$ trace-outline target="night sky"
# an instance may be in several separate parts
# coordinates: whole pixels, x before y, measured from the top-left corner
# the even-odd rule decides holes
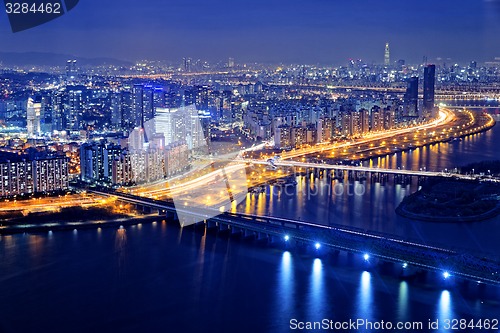
[[[236,0],[80,0],[79,5],[64,16],[42,26],[18,33],[12,33],[5,13],[0,13],[0,51],[35,51],[61,53],[87,57],[111,57],[127,60],[152,59],[177,61],[183,57],[200,58],[210,60],[224,60],[231,56],[238,62],[290,62],[332,64],[343,64],[350,58],[362,58],[369,62],[382,63],[385,41],[390,42],[392,60],[405,59],[411,63],[420,62],[425,54],[432,62],[441,57],[449,62],[487,61],[500,56],[500,0],[254,0],[250,1]]]

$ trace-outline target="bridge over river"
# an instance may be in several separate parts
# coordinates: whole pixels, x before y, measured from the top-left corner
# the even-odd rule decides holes
[[[322,225],[289,219],[238,213],[221,213],[212,209],[176,208],[172,201],[162,201],[114,191],[89,189],[89,191],[106,196],[114,197],[118,200],[133,204],[140,208],[150,211],[157,211],[168,218],[178,219],[177,214],[190,215],[208,228],[215,228],[219,230],[272,242],[292,243],[307,247],[314,251],[345,251],[349,253],[359,253],[372,260],[395,263],[401,266],[402,271],[419,269],[444,273],[444,277],[453,276],[480,283],[495,285],[500,285],[500,263],[485,256],[467,253],[463,250],[443,248],[408,240],[396,238],[392,235],[376,233],[371,231],[337,225]]]

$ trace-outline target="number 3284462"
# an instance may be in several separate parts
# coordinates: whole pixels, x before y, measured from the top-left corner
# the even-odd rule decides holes
[[[27,3],[13,2],[15,3],[6,3],[5,5],[7,14],[62,14],[61,4],[56,2],[54,3]]]

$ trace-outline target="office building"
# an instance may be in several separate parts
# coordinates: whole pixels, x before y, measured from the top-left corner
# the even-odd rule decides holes
[[[385,66],[389,66],[390,64],[390,52],[389,43],[386,43],[385,47],[384,58],[384,64]]]
[[[27,104],[27,130],[29,139],[30,138],[42,135],[41,134],[41,113],[42,103],[35,103],[34,99],[29,97]]]
[[[435,69],[436,69],[435,65],[427,65],[424,69],[423,95],[423,102],[424,112],[427,114],[431,114],[434,112],[435,98]]]
[[[71,83],[72,82],[76,80],[78,74],[77,65],[77,61],[75,60],[68,60],[66,64],[66,77],[67,81]]]
[[[418,91],[419,81],[418,77],[411,77],[408,81],[406,91],[404,97],[404,116],[414,117],[418,116]]]

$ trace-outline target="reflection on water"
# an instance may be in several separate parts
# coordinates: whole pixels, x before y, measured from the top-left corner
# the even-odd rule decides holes
[[[292,255],[289,251],[285,251],[282,256],[277,275],[277,285],[275,305],[275,312],[278,318],[277,319],[278,322],[285,322],[291,319],[286,317],[294,312],[296,295],[295,290],[295,283],[293,261]]]
[[[361,318],[369,320],[376,320],[373,316],[373,295],[371,283],[371,273],[365,271],[361,274],[361,278],[356,299],[356,308],[357,312],[355,318]]]
[[[39,262],[39,261],[43,255],[45,237],[43,237],[39,235],[28,235],[28,245],[31,258],[37,262]]]
[[[119,229],[79,230],[77,240],[73,239],[72,232],[54,232],[50,243],[46,234],[32,236],[3,236],[0,241],[0,314],[0,328],[6,333],[29,332],[76,333],[99,332],[155,332],[161,330],[177,332],[204,332],[275,333],[290,332],[289,319],[309,320],[362,318],[368,320],[420,320],[469,316],[476,318],[491,318],[499,313],[498,306],[491,302],[483,304],[466,300],[455,290],[442,292],[438,287],[430,288],[411,285],[373,272],[361,272],[357,269],[332,264],[327,258],[313,258],[298,251],[264,247],[192,229],[184,229],[181,244],[177,243],[180,229],[171,223],[164,233],[150,224],[144,224],[141,230],[132,227]]]
[[[165,234],[167,230],[167,224],[165,220],[162,220],[161,223],[161,230],[162,234]]]
[[[453,306],[450,292],[447,290],[442,290],[438,303],[437,312],[437,318],[440,323],[438,332],[449,332],[449,330],[445,330],[445,321],[455,319],[461,319],[460,316],[456,317],[453,311]]]
[[[194,281],[196,281],[195,285],[193,289],[193,294],[196,299],[202,298],[202,289],[204,282],[205,263],[206,259],[206,242],[207,236],[205,231],[200,240],[199,245],[198,254],[196,262],[196,268],[194,276]]]
[[[399,322],[400,321],[406,321],[408,317],[408,303],[409,299],[408,290],[408,283],[405,281],[401,281],[400,284],[399,288],[398,301],[398,310],[397,314]]]
[[[310,285],[308,305],[308,318],[311,318],[311,320],[320,320],[324,317],[325,313],[325,303],[327,298],[324,292],[324,287],[323,264],[320,258],[316,258],[313,262],[310,279]]]
[[[115,251],[117,259],[117,272],[119,276],[122,274],[126,262],[127,240],[127,236],[126,229],[122,227],[120,227],[120,228],[116,230],[115,239]]]

